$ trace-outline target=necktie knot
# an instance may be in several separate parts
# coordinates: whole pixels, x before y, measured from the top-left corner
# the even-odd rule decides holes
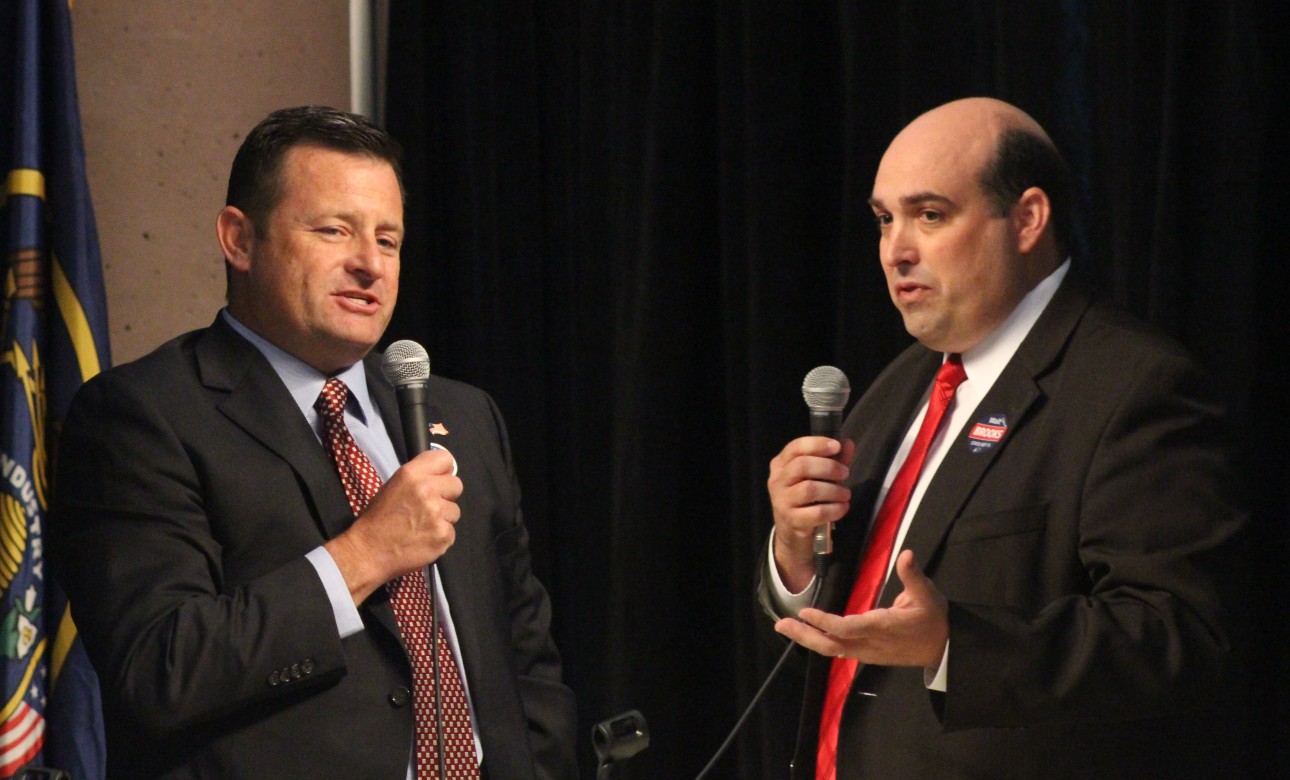
[[[342,380],[335,378],[330,378],[326,382],[315,404],[315,408],[325,420],[332,422],[343,420],[349,394],[348,388]]]
[[[945,387],[952,393],[968,377],[962,363],[960,354],[950,354],[942,365],[936,377],[936,385]]]

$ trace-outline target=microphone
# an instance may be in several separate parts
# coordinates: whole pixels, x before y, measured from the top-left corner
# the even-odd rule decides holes
[[[424,347],[412,340],[400,340],[389,345],[384,354],[381,369],[384,376],[396,390],[404,439],[410,460],[430,448],[426,405],[426,384],[430,374],[430,358]]]
[[[805,377],[802,388],[803,396],[810,411],[810,435],[839,439],[842,421],[842,412],[849,398],[851,388],[847,377],[839,368],[826,365],[811,370]],[[832,523],[825,523],[816,528],[813,543],[813,550],[818,565],[824,557],[832,553]]]

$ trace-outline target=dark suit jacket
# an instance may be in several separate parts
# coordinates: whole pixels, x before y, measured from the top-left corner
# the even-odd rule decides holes
[[[125,778],[404,778],[413,732],[410,668],[383,588],[360,607],[366,630],[341,640],[323,586],[304,554],[344,530],[353,519],[334,468],[281,381],[259,352],[218,318],[214,326],[175,339],[139,361],[103,373],[81,388],[62,432],[56,507],[50,529],[51,558],[102,684],[111,776]],[[456,457],[465,488],[455,543],[440,561],[491,780],[574,777],[574,697],[561,682],[559,656],[550,638],[548,596],[533,576],[506,434],[500,415],[487,394],[461,383],[431,377],[428,393],[450,435],[438,438]],[[401,458],[405,453],[393,389],[381,378],[377,357],[366,359],[369,386]]]
[[[842,715],[838,777],[1206,777],[1226,772],[1230,737],[1213,713],[1229,651],[1225,594],[1233,587],[1233,542],[1243,521],[1230,496],[1222,422],[1197,370],[1179,348],[1127,317],[1096,304],[1078,283],[1068,278],[951,447],[924,496],[904,542],[950,602],[948,689],[944,695],[926,690],[922,668],[862,667]],[[843,435],[858,443],[852,467],[853,509],[835,530],[835,552],[822,584],[821,607],[840,613],[850,592],[880,483],[943,357],[916,343],[882,373],[845,421]],[[819,718],[830,659],[810,654],[793,777],[813,778]],[[977,423],[1007,428],[1000,442],[971,432]],[[903,587],[893,575],[878,604],[888,607]],[[770,606],[764,581],[760,598]]]

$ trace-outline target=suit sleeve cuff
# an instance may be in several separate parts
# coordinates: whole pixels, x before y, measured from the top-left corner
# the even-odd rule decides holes
[[[340,571],[328,551],[320,545],[305,556],[314,567],[318,574],[328,596],[337,625],[339,636],[343,639],[364,630],[361,617]]]

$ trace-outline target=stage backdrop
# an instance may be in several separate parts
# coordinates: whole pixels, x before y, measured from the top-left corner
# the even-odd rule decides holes
[[[393,3],[389,61],[388,126],[408,147],[409,228],[400,305],[389,337],[422,339],[437,371],[491,390],[508,416],[539,572],[554,596],[555,632],[582,709],[583,728],[626,708],[639,708],[649,720],[654,742],[631,766],[631,778],[692,778],[714,750],[778,652],[753,601],[754,574],[770,524],[765,482],[769,458],[807,427],[799,386],[808,369],[828,362],[844,368],[859,392],[909,340],[885,293],[867,199],[880,155],[893,134],[922,111],[955,97],[989,94],[1021,105],[1048,128],[1078,174],[1086,213],[1077,265],[1126,307],[1177,335],[1213,371],[1230,402],[1254,524],[1257,622],[1250,665],[1259,672],[1248,731],[1252,775],[1286,772],[1286,604],[1286,391],[1269,383],[1285,350],[1288,244],[1280,210],[1287,175],[1285,129],[1269,124],[1269,107],[1285,97],[1286,53],[1270,3],[888,2],[839,3],[653,2]],[[783,778],[796,721],[800,680],[783,678],[715,777]],[[592,777],[591,746],[583,742],[584,776]]]

